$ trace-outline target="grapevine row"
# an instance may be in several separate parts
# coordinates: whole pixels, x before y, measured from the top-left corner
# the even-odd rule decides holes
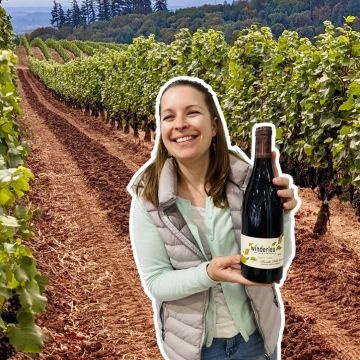
[[[20,39],[20,45],[24,47],[25,50],[27,55],[30,56],[34,55],[32,54],[32,50],[28,41],[27,37],[23,36]]]
[[[72,53],[74,57],[80,57],[82,56],[82,52],[81,51],[78,47],[73,41],[63,40],[59,40],[60,45],[64,47],[63,48],[67,50],[71,53]]]
[[[325,22],[325,31],[312,43],[306,38],[301,38],[296,32],[284,31],[278,40],[274,39],[269,28],[254,26],[241,32],[232,47],[224,41],[223,33],[212,30],[206,32],[199,30],[192,35],[188,29],[182,29],[170,45],[156,41],[154,36],[136,38],[126,49],[77,59],[63,66],[30,58],[30,69],[54,92],[65,101],[83,108],[91,108],[95,112],[104,110],[112,120],[132,126],[136,135],[139,127],[149,130],[154,128],[154,107],[156,96],[161,85],[173,76],[186,75],[200,77],[211,85],[218,95],[233,142],[237,144],[249,154],[251,127],[259,121],[272,121],[277,128],[277,144],[282,155],[283,169],[293,174],[298,184],[304,186],[319,187],[319,197],[323,202],[322,215],[328,216],[328,203],[335,195],[352,200],[357,197],[360,181],[360,33],[351,28],[354,17],[348,17],[344,26],[336,30],[330,22]],[[317,230],[324,233],[324,225]]]
[[[71,57],[61,44],[61,43],[52,38],[48,38],[45,42],[48,47],[53,49],[59,54],[62,59],[64,63],[71,61]]]
[[[44,56],[46,60],[52,60],[52,56],[49,49],[47,45],[41,38],[37,37],[32,40],[30,44],[31,47],[37,47],[40,49]]]
[[[62,59],[64,63],[71,61],[72,59],[68,52],[72,53],[74,57],[79,57],[84,55],[89,56],[93,56],[96,52],[105,53],[111,50],[120,51],[126,49],[127,45],[125,44],[120,44],[101,42],[88,41],[70,40],[58,40],[51,38],[49,38],[44,41],[39,37],[34,38],[31,42],[30,45],[26,36],[22,36],[20,40],[20,45],[24,46],[26,51],[27,55],[32,55],[31,50],[32,47],[38,47],[44,56],[47,60],[51,60],[52,56],[49,50],[49,48],[53,49],[59,54]]]

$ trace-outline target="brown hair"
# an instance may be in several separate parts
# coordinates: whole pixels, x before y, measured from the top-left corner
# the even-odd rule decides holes
[[[207,195],[212,197],[215,206],[222,208],[228,206],[225,189],[226,181],[230,171],[230,167],[229,152],[234,153],[228,147],[222,121],[212,95],[207,88],[198,82],[185,79],[181,79],[173,82],[163,91],[162,95],[169,89],[178,86],[189,86],[199,91],[204,95],[205,101],[212,119],[217,119],[217,130],[216,134],[213,138],[210,148],[210,161],[211,165],[208,169],[206,174],[205,183],[210,185],[210,190],[206,191]],[[140,190],[143,186],[143,195],[145,199],[151,202],[156,206],[159,206],[158,195],[158,190],[160,174],[163,166],[169,155],[160,136],[159,142],[154,161],[148,166],[142,175],[142,181],[137,184],[136,192],[139,196]]]

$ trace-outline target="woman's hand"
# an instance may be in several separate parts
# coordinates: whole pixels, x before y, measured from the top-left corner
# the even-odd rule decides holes
[[[214,257],[210,262],[207,267],[207,272],[209,277],[214,281],[227,282],[239,283],[244,285],[271,286],[271,284],[257,283],[248,280],[241,274],[240,267],[240,255],[236,254],[236,255]]]
[[[292,178],[288,175],[282,174],[280,177],[279,174],[278,168],[276,165],[277,154],[274,150],[272,153],[272,160],[273,164],[274,174],[273,184],[281,188],[277,191],[277,195],[283,200],[283,207],[286,212],[293,210],[297,206],[298,202],[297,197],[297,187],[292,184]]]

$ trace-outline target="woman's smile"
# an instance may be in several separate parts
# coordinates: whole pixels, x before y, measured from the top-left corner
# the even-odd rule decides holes
[[[194,136],[183,136],[185,137],[181,137],[174,140],[176,143],[180,143],[184,142],[189,141],[195,138]]]
[[[182,136],[174,139],[173,142],[174,142],[179,145],[183,145],[192,144],[194,141],[198,136],[196,135],[189,135],[187,136]]]

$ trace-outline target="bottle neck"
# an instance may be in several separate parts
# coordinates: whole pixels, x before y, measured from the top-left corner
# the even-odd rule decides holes
[[[262,173],[262,178],[267,173],[271,178],[274,177],[273,172],[272,166],[271,143],[271,137],[263,134],[256,138],[255,148],[254,169],[254,173]]]
[[[270,158],[271,160],[271,136],[267,136],[263,134],[261,135],[256,137],[255,150],[255,162],[256,160],[257,159],[266,158]]]

